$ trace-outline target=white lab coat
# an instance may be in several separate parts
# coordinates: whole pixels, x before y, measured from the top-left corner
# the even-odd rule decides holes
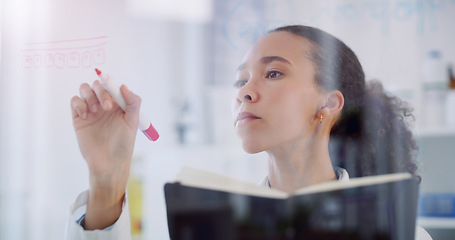
[[[124,200],[122,213],[117,221],[111,226],[109,230],[101,230],[85,231],[76,221],[85,213],[88,196],[88,191],[86,191],[81,193],[70,207],[69,212],[70,210],[65,233],[65,240],[131,240],[130,220],[128,204],[126,194]],[[415,239],[418,240],[432,240],[431,236],[421,227],[417,225]],[[346,170],[340,168],[338,173],[339,181],[349,181],[349,176]],[[260,185],[268,187],[268,179],[266,176]]]
[[[125,195],[122,212],[118,220],[107,230],[99,230],[87,231],[82,228],[76,221],[81,218],[86,211],[87,202],[88,198],[88,191],[84,191],[77,197],[74,203],[70,206],[69,210],[70,212],[67,221],[65,233],[65,240],[131,240],[130,220],[128,204],[126,195]]]

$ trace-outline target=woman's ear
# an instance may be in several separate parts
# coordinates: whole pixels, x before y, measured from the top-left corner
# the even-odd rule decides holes
[[[344,97],[342,93],[338,90],[335,90],[330,92],[325,96],[327,96],[325,106],[323,106],[321,110],[322,114],[327,115],[325,116],[331,115],[335,115],[339,113],[342,109],[344,105]]]

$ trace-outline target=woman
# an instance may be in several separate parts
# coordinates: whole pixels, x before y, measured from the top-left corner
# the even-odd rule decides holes
[[[318,29],[304,26],[286,26],[272,31],[263,37],[251,48],[238,68],[236,81],[237,95],[234,101],[234,125],[245,152],[252,153],[266,151],[268,155],[268,175],[264,182],[265,186],[289,192],[308,186],[328,181],[349,179],[348,173],[357,176],[407,171],[415,175],[416,168],[413,159],[416,148],[411,132],[407,129],[403,118],[410,115],[398,99],[386,96],[378,83],[366,86],[363,70],[355,54],[344,44],[334,37]],[[87,205],[85,217],[79,218],[79,225],[70,221],[67,235],[97,235],[109,238],[115,237],[122,239],[129,234],[128,211],[122,209],[138,122],[140,98],[123,86],[121,90],[127,104],[125,114],[114,102],[96,80],[91,87],[85,83],[80,86],[80,96],[73,97],[71,101],[73,121],[81,152],[89,167],[90,189],[76,201],[76,205]],[[110,228],[101,232],[83,231],[81,226],[88,230]],[[334,168],[333,162],[344,168]]]

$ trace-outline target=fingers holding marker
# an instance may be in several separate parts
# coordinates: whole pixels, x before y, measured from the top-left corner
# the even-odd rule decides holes
[[[110,95],[115,102],[125,111],[130,123],[132,123],[136,116],[137,118],[137,113],[139,113],[139,121],[138,128],[146,135],[149,140],[156,141],[159,137],[158,133],[147,118],[139,112],[140,102],[140,98],[125,88],[124,86],[122,91],[114,82],[109,75],[102,73],[99,69],[94,69],[100,78],[103,88],[110,93]],[[127,104],[124,98],[129,98],[129,104],[131,109],[127,110]],[[135,114],[128,114],[128,112],[135,113]]]
[[[120,88],[121,93],[124,100],[125,100],[126,106],[125,108],[126,118],[129,122],[136,123],[137,125],[140,112],[141,98],[128,89],[126,85],[122,84]]]
[[[79,117],[83,119],[85,119],[87,116],[87,109],[88,111],[87,103],[82,99],[78,96],[74,96],[71,100],[71,104],[72,114],[73,119]]]
[[[88,83],[82,83],[79,88],[79,95],[81,96],[75,96],[71,99],[71,103],[72,113],[73,118],[79,117],[83,119],[86,119],[89,112],[96,112],[98,111],[98,107],[99,101],[96,95]]]
[[[99,101],[96,95],[92,89],[87,83],[82,83],[79,90],[81,98],[85,101],[88,106],[88,109],[92,112],[97,112],[98,110],[98,105]]]
[[[89,112],[96,113],[102,108],[103,110],[108,111],[113,108],[113,101],[110,95],[101,85],[97,79],[91,86],[87,83],[83,83],[80,85],[79,92],[80,96],[75,96],[71,99],[71,103],[72,113],[73,118],[79,117],[82,119],[86,119]]]
[[[93,82],[92,88],[99,102],[105,111],[109,111],[112,107],[113,106],[113,102],[112,98],[109,93],[103,87],[98,80],[97,80]]]

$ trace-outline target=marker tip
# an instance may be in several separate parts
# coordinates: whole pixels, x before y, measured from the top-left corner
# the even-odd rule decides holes
[[[97,74],[97,75],[101,75],[102,72],[98,69],[96,67],[95,70]]]

